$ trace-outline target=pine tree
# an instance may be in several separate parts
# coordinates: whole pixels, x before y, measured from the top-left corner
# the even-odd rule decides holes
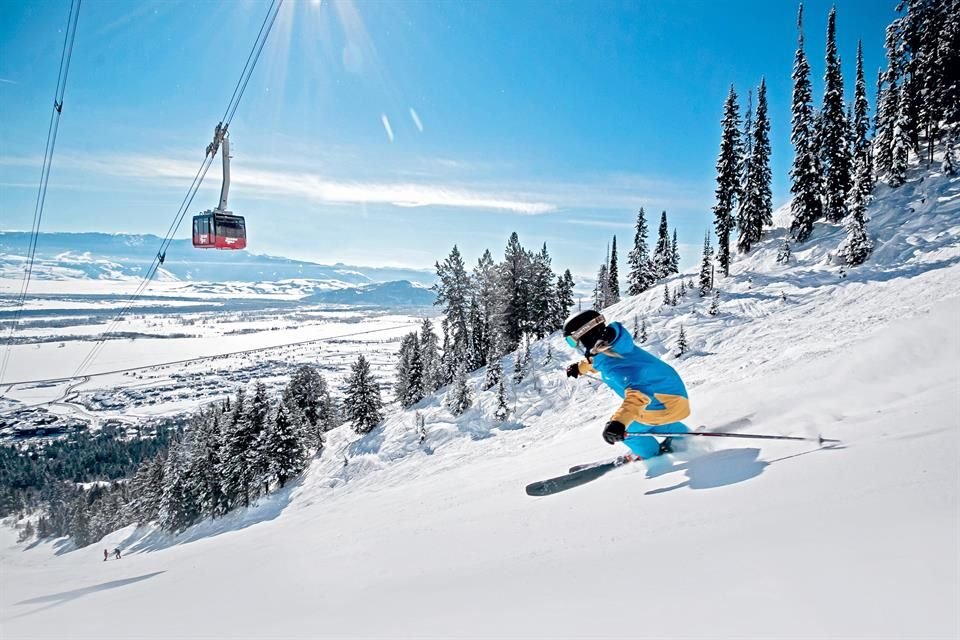
[[[497,421],[502,422],[506,421],[509,416],[510,412],[507,402],[504,384],[502,379],[498,382],[497,389],[497,404],[494,416]]]
[[[953,176],[957,175],[956,162],[954,158],[954,150],[952,141],[948,140],[945,146],[944,157],[941,167],[941,171],[947,176]]]
[[[486,250],[479,260],[473,272],[473,282],[475,302],[479,313],[472,328],[475,348],[477,351],[476,366],[486,365],[491,355],[493,346],[503,331],[502,321],[503,293],[500,278],[500,273],[495,264],[490,251]]]
[[[812,91],[810,81],[810,68],[803,49],[802,16],[802,3],[798,15],[798,44],[792,77],[794,82],[792,101],[792,123],[791,141],[794,147],[795,155],[790,174],[792,182],[791,189],[793,196],[791,207],[793,218],[790,229],[791,235],[800,242],[804,242],[811,234],[814,222],[822,217],[822,205],[820,197],[820,177],[818,160],[814,150],[814,116],[812,104]]]
[[[890,186],[896,188],[905,183],[909,160],[909,153],[911,145],[910,136],[911,126],[909,113],[911,108],[907,96],[906,83],[900,86],[897,101],[898,110],[897,117],[893,131],[892,154],[892,162],[888,182]]]
[[[756,120],[752,130],[753,140],[750,146],[751,156],[748,168],[738,222],[739,229],[738,250],[742,253],[748,252],[753,244],[760,241],[764,225],[772,225],[772,177],[770,167],[770,151],[768,110],[765,79],[761,79],[757,97]]]
[[[398,356],[397,374],[395,384],[395,396],[398,403],[405,408],[412,407],[425,397],[423,382],[423,364],[418,333],[413,331],[402,338]]]
[[[677,357],[682,357],[688,350],[688,344],[683,325],[681,325],[678,337],[677,346]]]
[[[606,264],[602,264],[598,272],[597,281],[595,286],[593,308],[598,311],[602,311],[607,305],[607,298],[609,283]]]
[[[503,377],[503,373],[502,360],[503,356],[501,344],[496,341],[491,347],[491,354],[488,361],[483,389],[487,390],[495,386]]]
[[[437,294],[434,304],[442,306],[449,333],[449,348],[453,356],[459,361],[469,360],[470,350],[470,338],[468,318],[469,312],[470,281],[459,248],[455,245],[444,262],[435,264],[439,282],[433,287]]]
[[[714,316],[719,314],[720,291],[718,289],[714,289],[713,295],[710,306],[708,312],[709,315]]]
[[[628,261],[628,295],[635,296],[651,288],[656,281],[657,276],[652,266],[647,241],[648,230],[643,207],[641,207],[638,213],[635,230],[633,249],[629,252]]]
[[[558,278],[557,287],[556,305],[554,309],[554,316],[553,331],[561,329],[574,304],[574,288],[575,284],[569,269],[566,269],[562,277]]]
[[[710,243],[710,238],[709,231],[706,231],[704,239],[703,251],[699,279],[699,288],[700,296],[704,297],[708,291],[712,289],[712,274],[713,270],[712,263],[713,252]]]
[[[440,358],[438,347],[438,339],[433,330],[433,325],[429,318],[424,318],[420,331],[419,340],[422,368],[423,390],[425,394],[431,393],[441,387],[439,374]]]
[[[383,405],[378,384],[371,372],[369,363],[361,353],[351,369],[351,373],[344,391],[344,398],[343,405],[345,417],[352,424],[355,431],[362,434],[371,431],[383,418]]]
[[[504,300],[502,316],[503,320],[503,346],[508,353],[516,348],[522,336],[528,329],[530,286],[529,257],[520,244],[518,236],[515,231],[510,237],[505,250],[505,259],[501,268]]]
[[[866,180],[861,176],[854,176],[863,197],[869,196],[873,188],[873,170],[870,146],[868,138],[870,123],[869,110],[863,66],[862,49],[862,42],[858,41],[857,53],[854,107],[854,115],[852,120],[853,134],[853,155],[855,170],[859,169],[857,163],[863,164],[860,168],[866,172]]]
[[[744,115],[742,139],[743,143],[743,151],[740,171],[741,197],[739,201],[736,222],[739,233],[737,244],[739,252],[744,253],[748,251],[752,236],[750,225],[751,217],[749,213],[749,208],[752,203],[750,197],[750,169],[753,153],[753,123],[752,90],[748,90],[748,97],[746,110]],[[743,247],[746,240],[746,248]]]
[[[869,177],[869,170],[862,166],[864,161],[861,155],[858,159],[859,168],[856,172],[857,182],[851,190],[851,198],[849,215],[845,221],[847,235],[838,250],[838,256],[843,263],[850,266],[855,266],[863,263],[872,252],[872,244],[866,232],[866,208],[868,196],[863,195],[864,188],[858,182]]]
[[[199,519],[201,512],[189,475],[189,442],[181,441],[173,444],[169,449],[164,470],[164,483],[162,490],[158,520],[160,527],[169,531],[181,531],[193,524]]]
[[[326,380],[313,365],[306,364],[297,368],[284,392],[284,401],[290,410],[295,408],[302,414],[307,426],[319,433],[332,429],[336,424],[335,410]]]
[[[791,257],[791,250],[789,240],[789,236],[785,236],[783,242],[780,247],[775,261],[779,264],[788,264]]]
[[[658,280],[670,274],[672,266],[672,251],[667,220],[667,214],[665,210],[662,212],[658,232],[658,238],[652,260],[652,270]]]
[[[614,236],[612,242],[612,247],[609,259],[609,263],[607,275],[607,289],[609,298],[605,301],[607,306],[620,302],[620,290],[618,270],[618,256],[617,251],[616,236]]]
[[[264,453],[267,457],[269,475],[276,479],[280,488],[284,487],[287,481],[300,473],[306,467],[306,453],[303,440],[285,405],[280,403],[273,418],[272,427],[268,432],[265,441]]]
[[[530,324],[532,332],[539,340],[552,331],[552,309],[556,300],[557,293],[554,287],[554,274],[551,268],[551,260],[545,242],[541,251],[534,256],[532,263],[532,282],[530,294]]]
[[[459,416],[466,412],[472,405],[472,400],[467,378],[466,366],[462,364],[457,369],[453,382],[444,400],[447,408],[454,416]]]
[[[875,122],[874,157],[875,166],[878,176],[888,176],[893,166],[894,131],[899,111],[899,89],[903,63],[900,46],[900,20],[896,19],[886,29],[885,46],[887,58],[887,68],[882,77],[882,85],[878,94],[878,105]]]
[[[678,247],[677,232],[674,228],[671,245],[671,256],[670,265],[671,273],[675,274],[679,273],[679,265],[680,259]]]
[[[529,340],[525,339],[521,348],[519,348],[515,354],[514,363],[513,380],[514,384],[520,384],[526,376],[529,370],[530,359]]]
[[[835,7],[829,11],[826,41],[826,53],[823,106],[822,110],[823,126],[820,146],[824,179],[824,215],[827,221],[835,223],[842,221],[847,215],[847,198],[851,183],[851,162],[847,133],[848,127],[843,92],[843,82],[841,69],[836,47],[836,11]]]
[[[722,132],[720,150],[716,167],[717,173],[716,203],[714,207],[715,228],[718,239],[717,259],[724,276],[729,276],[730,258],[730,236],[735,224],[733,213],[740,196],[740,178],[742,151],[740,136],[740,124],[736,93],[732,84],[724,106],[724,114],[721,123]]]
[[[648,340],[647,327],[647,323],[644,317],[641,322],[639,337],[639,342],[644,343]]]
[[[671,305],[671,297],[668,283],[664,283],[664,295],[662,303],[665,307]]]
[[[638,314],[634,314],[633,323],[632,336],[635,340],[639,338],[639,333],[640,329],[639,324],[639,318]]]
[[[242,392],[238,392],[237,399],[233,406],[233,413],[225,430],[220,458],[225,487],[225,493],[230,509],[238,505],[248,507],[256,489],[257,473],[260,463],[257,445],[265,427],[269,406],[265,385],[261,382],[256,382],[254,396],[248,402]]]

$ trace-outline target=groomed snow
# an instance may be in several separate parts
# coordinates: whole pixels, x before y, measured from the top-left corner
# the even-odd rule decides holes
[[[474,409],[454,420],[435,397],[418,407],[428,422],[428,442],[418,445],[412,412],[393,411],[382,427],[361,438],[342,428],[331,433],[326,451],[297,484],[250,509],[172,536],[148,528],[120,530],[88,548],[72,550],[62,542],[15,546],[11,529],[1,529],[0,630],[9,638],[396,637],[957,638],[960,634],[960,365],[960,181],[934,176],[881,196],[871,209],[877,258],[842,277],[827,253],[840,242],[834,227],[821,226],[788,268],[774,263],[782,228],[721,281],[721,314],[707,316],[709,301],[690,293],[680,306],[661,309],[662,288],[623,302],[606,313],[631,325],[634,313],[648,319],[651,351],[670,357],[690,384],[694,426],[766,433],[823,435],[844,440],[843,446],[822,449],[808,443],[728,440],[648,465],[631,465],[567,493],[535,499],[523,494],[525,483],[561,473],[570,465],[611,456],[617,449],[601,442],[600,429],[617,402],[612,393],[587,380],[566,380],[561,369],[573,357],[557,336],[534,347],[535,372],[511,393],[512,423],[493,422],[494,395],[476,392]],[[681,360],[669,355],[682,323],[694,350]],[[102,562],[103,547],[125,549],[124,560]]]

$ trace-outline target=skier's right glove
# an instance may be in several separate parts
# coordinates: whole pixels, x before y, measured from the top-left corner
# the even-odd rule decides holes
[[[566,368],[566,377],[578,378],[580,374],[579,363],[573,363]]]
[[[612,445],[625,439],[626,430],[624,425],[620,422],[616,421],[609,421],[606,425],[603,431],[603,438],[608,444]]]

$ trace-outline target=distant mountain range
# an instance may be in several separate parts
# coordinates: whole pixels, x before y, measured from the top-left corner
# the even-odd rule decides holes
[[[176,240],[171,243],[163,269],[163,279],[203,282],[257,282],[299,279],[336,281],[351,285],[365,285],[403,280],[422,285],[430,285],[437,279],[431,270],[353,266],[340,263],[329,265],[240,251],[195,250],[190,240]],[[41,233],[37,245],[33,278],[50,280],[73,279],[113,279],[142,275],[152,262],[156,248],[161,244],[161,238],[152,235],[90,233]],[[20,278],[29,241],[29,232],[0,231],[0,278]]]

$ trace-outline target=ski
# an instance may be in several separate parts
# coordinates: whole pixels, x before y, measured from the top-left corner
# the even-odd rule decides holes
[[[609,464],[614,464],[614,466],[618,466],[634,461],[629,455],[622,455],[611,459],[595,462],[576,465],[569,468],[568,473],[576,473],[576,472],[592,468]]]
[[[580,469],[560,476],[529,484],[525,488],[527,495],[538,497],[554,494],[580,486],[599,478],[609,472],[633,460],[632,456],[621,456],[613,460],[587,465],[581,465]]]

